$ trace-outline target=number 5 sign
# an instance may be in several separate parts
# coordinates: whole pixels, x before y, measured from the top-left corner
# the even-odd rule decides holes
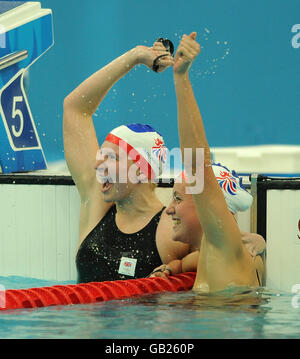
[[[25,70],[21,69],[0,91],[0,111],[7,136],[10,148],[9,150],[2,151],[2,156],[1,160],[2,172],[5,173],[16,171],[28,171],[30,170],[46,168],[46,165],[42,149],[29,106],[23,86],[23,78]],[[5,152],[9,161],[5,165]],[[11,149],[15,153],[10,153]]]
[[[0,173],[22,172],[46,169],[46,162],[23,85],[24,75],[31,65],[39,59],[48,49],[54,45],[52,13],[51,9],[43,9],[38,1],[21,2],[17,1],[5,2],[0,1],[0,118]]]

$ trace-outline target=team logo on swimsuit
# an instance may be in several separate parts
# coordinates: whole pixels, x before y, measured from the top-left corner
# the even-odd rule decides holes
[[[160,139],[158,138],[154,140],[155,142],[155,146],[152,147],[152,151],[161,162],[165,163],[167,158],[167,154],[166,147],[165,148],[163,141]]]
[[[220,175],[215,177],[219,183],[221,188],[226,192],[232,195],[236,195],[237,187],[237,182],[235,177],[231,176],[229,172],[225,171],[220,171]]]

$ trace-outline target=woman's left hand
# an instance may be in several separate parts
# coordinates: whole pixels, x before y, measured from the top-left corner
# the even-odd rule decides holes
[[[167,279],[170,274],[171,276],[171,270],[166,267],[168,266],[164,264],[156,268],[150,273],[149,277],[159,277]]]

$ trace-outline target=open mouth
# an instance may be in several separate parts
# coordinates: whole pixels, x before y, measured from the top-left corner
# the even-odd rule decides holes
[[[110,190],[113,185],[113,183],[112,183],[108,180],[106,181],[103,183],[102,184],[101,190],[103,194],[104,193],[105,193]]]

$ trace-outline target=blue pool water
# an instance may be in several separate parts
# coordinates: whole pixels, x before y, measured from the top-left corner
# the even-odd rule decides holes
[[[253,291],[246,294],[227,292],[217,296],[201,296],[195,292],[164,293],[86,305],[61,306],[35,309],[24,309],[5,311],[0,312],[0,338],[69,338],[114,339],[190,339],[213,338],[239,338],[243,339],[262,338],[300,338],[300,308],[293,306],[293,294],[271,291],[264,289],[260,291]],[[0,277],[0,283],[8,289],[15,289],[46,286],[57,284],[70,284],[75,282],[54,282],[18,277]]]

